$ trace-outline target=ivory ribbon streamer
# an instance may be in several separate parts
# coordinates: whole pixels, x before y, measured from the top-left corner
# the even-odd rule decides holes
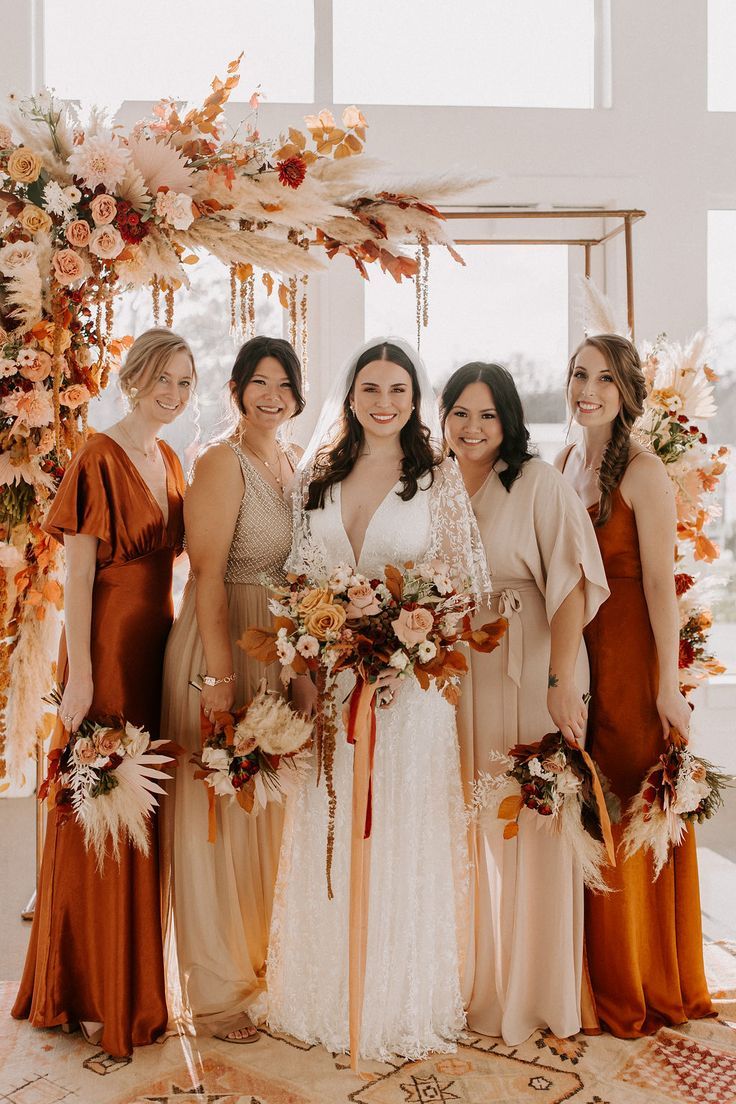
[[[371,779],[376,730],[375,705],[375,687],[359,677],[350,700],[347,737],[354,747],[351,842],[349,921],[349,1029],[351,1069],[360,1076],[358,1059],[363,1005],[366,961],[370,871],[370,839],[372,812]]]
[[[580,749],[586,765],[590,771],[593,789],[598,809],[602,833],[610,865],[616,866],[615,849],[612,834],[610,821],[601,785],[592,759],[584,749]]]

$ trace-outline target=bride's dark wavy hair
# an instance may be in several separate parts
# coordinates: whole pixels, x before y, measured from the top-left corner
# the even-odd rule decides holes
[[[402,490],[397,493],[402,500],[409,501],[417,492],[420,479],[427,474],[434,480],[434,470],[441,459],[432,448],[429,429],[422,423],[419,412],[421,400],[421,392],[415,367],[410,357],[399,347],[387,341],[371,347],[359,357],[344,401],[335,439],[317,452],[307,498],[306,509],[324,508],[327,491],[334,485],[345,479],[352,469],[363,447],[364,431],[350,405],[357,376],[365,366],[375,361],[385,360],[404,369],[411,378],[413,408],[409,419],[400,432],[400,442],[403,454],[401,482]]]
[[[525,423],[522,403],[513,378],[507,369],[495,363],[471,362],[457,369],[445,384],[440,399],[440,410],[442,429],[444,435],[447,417],[460,398],[465,388],[475,382],[484,382],[490,389],[501,424],[503,435],[499,456],[508,466],[497,474],[508,493],[522,471],[523,465],[535,455],[529,448],[530,435]]]

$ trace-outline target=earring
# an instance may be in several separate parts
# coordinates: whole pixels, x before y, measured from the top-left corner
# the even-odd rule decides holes
[[[131,387],[128,393],[132,400],[133,399],[137,396],[139,390],[135,387]]]

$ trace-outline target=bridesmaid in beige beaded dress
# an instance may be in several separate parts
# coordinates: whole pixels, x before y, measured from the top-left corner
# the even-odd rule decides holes
[[[235,645],[248,626],[270,622],[263,578],[279,579],[292,542],[291,508],[283,494],[298,461],[298,450],[280,445],[277,431],[304,408],[299,360],[290,344],[282,339],[256,337],[241,347],[231,372],[230,389],[239,417],[233,433],[206,449],[197,461],[185,501],[185,523],[191,573],[167,648],[164,676],[162,734],[184,746],[189,756],[200,748],[200,706],[207,715],[240,707],[254,695],[265,668]],[[196,1031],[239,1044],[259,1039],[248,1012],[264,989],[265,962],[283,819],[282,805],[271,801],[258,815],[246,814],[237,803],[217,799],[217,842],[209,843],[207,790],[185,759],[176,774],[163,831],[164,906],[167,917],[166,944],[173,1014],[191,1018]],[[278,664],[264,672],[271,688],[280,689]],[[201,693],[188,684],[202,681]]]
[[[510,374],[499,365],[471,363],[457,370],[444,387],[441,404],[446,439],[459,464],[485,546],[493,585],[492,611],[507,618],[510,626],[498,649],[490,654],[471,653],[471,672],[464,682],[457,720],[465,796],[480,772],[498,772],[490,753],[505,753],[517,743],[530,743],[559,728],[568,740],[584,743],[586,712],[582,696],[588,685],[588,665],[581,633],[609,592],[590,518],[557,471],[530,453],[521,402]],[[502,1037],[509,1046],[522,1043],[538,1028],[548,1028],[561,1037],[571,1036],[594,1019],[583,1016],[583,880],[569,844],[535,813],[522,809],[517,839],[503,840],[501,820],[482,816],[472,841],[476,849],[473,913],[465,976],[468,1027],[483,1034]]]

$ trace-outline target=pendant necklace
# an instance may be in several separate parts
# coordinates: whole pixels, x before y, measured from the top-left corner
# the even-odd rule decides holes
[[[246,446],[264,465],[269,471],[277,483],[280,489],[283,490],[283,482],[281,474],[281,451],[276,444],[277,457],[273,464],[266,459],[247,439],[244,434],[241,439]]]
[[[143,455],[148,462],[152,461],[156,453],[157,446],[156,442],[150,452],[140,445],[137,444],[123,423],[119,422],[119,427],[127,440],[131,448]]]

